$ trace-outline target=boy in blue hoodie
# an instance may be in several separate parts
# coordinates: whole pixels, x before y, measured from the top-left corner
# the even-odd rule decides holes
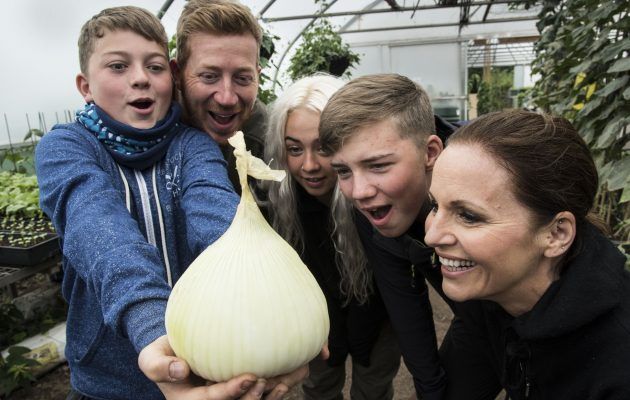
[[[52,220],[61,238],[64,274],[62,293],[69,303],[66,354],[70,367],[72,389],[68,399],[151,399],[195,397],[211,399],[260,398],[265,384],[249,373],[224,383],[196,388],[189,382],[155,384],[138,368],[138,353],[149,344],[165,340],[164,313],[171,288],[187,267],[206,247],[222,235],[232,221],[239,199],[228,180],[224,160],[218,147],[209,135],[179,123],[180,108],[172,99],[173,82],[169,66],[166,34],[159,20],[148,11],[135,7],[117,7],[104,10],[85,23],[79,38],[80,72],[75,83],[87,105],[77,113],[75,123],[56,126],[43,137],[36,150],[36,167],[40,187],[41,207]]]

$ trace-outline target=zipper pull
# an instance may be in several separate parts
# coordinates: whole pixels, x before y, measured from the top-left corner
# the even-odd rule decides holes
[[[530,387],[531,385],[528,379],[526,377],[525,395],[525,399],[528,399],[529,397],[530,391]]]
[[[415,283],[415,267],[412,263],[410,268],[411,276],[411,287],[414,288],[416,287]]]

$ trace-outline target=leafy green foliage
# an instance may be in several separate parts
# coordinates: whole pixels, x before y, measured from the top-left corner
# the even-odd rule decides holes
[[[260,62],[261,71],[259,83],[258,99],[264,103],[268,104],[275,100],[277,96],[273,90],[271,89],[264,88],[265,83],[273,81],[265,71],[270,65],[274,65],[271,60],[272,57],[275,51],[275,44],[274,42],[280,39],[280,37],[263,30],[263,35],[260,52]]]
[[[478,115],[480,115],[495,111],[499,111],[512,106],[512,101],[509,95],[510,88],[513,86],[513,71],[499,68],[493,68],[491,72],[491,79],[479,82],[478,95],[478,103],[477,105]]]
[[[538,29],[541,36],[535,47],[536,55],[531,72],[540,74],[541,78],[535,85],[532,94],[534,102],[543,109],[568,118],[580,132],[593,151],[602,184],[597,201],[598,211],[613,228],[613,236],[627,247],[630,243],[630,161],[629,155],[630,97],[629,81],[630,63],[628,56],[630,49],[630,11],[627,1],[569,0],[532,0],[530,4],[542,3],[542,9],[539,15]]]
[[[0,174],[0,214],[13,215],[19,215],[29,217],[42,216],[43,214],[39,206],[39,190],[36,176],[19,173],[13,173],[2,171]]]
[[[25,347],[14,346],[9,348],[7,358],[0,357],[0,393],[7,396],[14,390],[20,387],[25,387],[36,380],[32,373],[32,368],[41,364],[37,361],[24,356],[31,350]]]
[[[34,153],[35,143],[25,144],[14,146],[0,148],[0,171],[9,171],[32,175],[35,173],[34,166]],[[31,138],[27,133],[27,138]],[[38,130],[30,130],[33,131],[40,131]]]
[[[295,80],[321,71],[326,72],[335,73],[330,69],[337,60],[347,60],[348,66],[343,75],[349,77],[352,75],[348,70],[360,61],[359,55],[351,50],[349,44],[343,42],[341,36],[333,30],[333,28],[329,21],[325,19],[320,19],[313,26],[303,33],[303,40],[292,58],[288,69],[288,73],[291,79]]]
[[[0,349],[8,348],[8,357],[0,357],[0,399],[18,388],[27,386],[36,379],[33,375],[33,369],[41,364],[37,361],[30,358],[27,353],[32,350],[24,347],[14,345],[28,337],[45,332],[67,318],[67,306],[64,300],[58,295],[53,305],[47,309],[37,311],[33,317],[27,320],[17,307],[5,298],[0,305]]]

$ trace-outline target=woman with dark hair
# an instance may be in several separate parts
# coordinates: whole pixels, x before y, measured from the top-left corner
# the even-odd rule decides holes
[[[287,88],[272,105],[265,144],[265,156],[272,168],[286,170],[287,178],[281,182],[265,183],[269,200],[268,212],[274,229],[295,248],[318,282],[326,297],[330,321],[328,344],[330,356],[327,360],[315,359],[309,363],[310,373],[303,386],[305,400],[342,400],[346,373],[345,366],[349,354],[352,361],[352,382],[349,396],[354,400],[385,400],[393,398],[393,380],[399,368],[401,355],[379,292],[373,287],[371,275],[365,267],[366,261],[353,221],[350,205],[336,189],[337,177],[330,163],[330,155],[321,148],[318,131],[321,112],[332,95],[345,83],[341,79],[322,74],[301,78]]]
[[[455,318],[440,350],[449,381],[448,399],[494,399],[501,389],[505,389],[510,399],[630,399],[630,273],[624,268],[625,258],[602,232],[602,225],[591,213],[598,186],[598,175],[588,147],[568,121],[559,118],[517,110],[484,115],[455,132],[435,164],[430,189],[432,209],[426,220],[425,244],[434,247],[439,261],[444,295],[455,301]]]

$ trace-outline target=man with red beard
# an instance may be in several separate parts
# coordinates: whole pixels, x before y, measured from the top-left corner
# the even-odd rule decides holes
[[[206,132],[219,144],[228,163],[228,174],[237,192],[241,192],[235,167],[235,159],[227,140],[236,131],[243,130],[248,150],[261,159],[263,155],[263,143],[262,136],[265,129],[266,109],[264,104],[256,100],[259,82],[259,51],[262,38],[262,31],[255,18],[247,7],[228,1],[188,1],[179,19],[177,29],[177,56],[171,63],[184,112],[184,122]]]

